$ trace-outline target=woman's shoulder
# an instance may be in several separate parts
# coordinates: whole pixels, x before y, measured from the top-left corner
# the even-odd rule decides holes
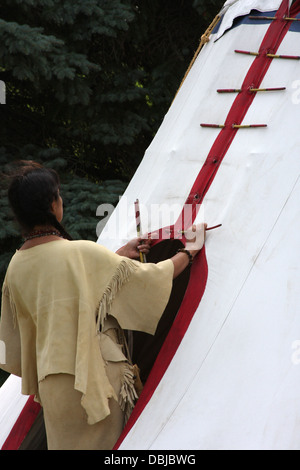
[[[102,245],[101,245],[96,242],[88,240],[73,240],[75,241],[70,241],[68,244],[68,249],[76,251],[80,251],[84,253],[93,253],[91,254],[100,253],[108,253],[115,254],[112,252]]]
[[[26,279],[29,272],[32,280],[37,279],[42,275],[44,271],[55,273],[58,269],[62,272],[67,269],[76,272],[87,267],[90,272],[94,272],[100,269],[110,271],[118,266],[121,258],[116,254],[105,247],[95,242],[87,240],[75,240],[73,241],[63,240],[46,243],[26,250],[16,252],[12,258],[7,269],[3,285],[3,290],[6,291],[6,286],[12,286],[21,279]]]
[[[74,241],[69,241],[66,247],[68,249],[62,249],[62,252],[72,256],[72,255],[76,256],[77,255],[84,258],[90,262],[102,260],[104,259],[109,260],[109,259],[114,263],[119,262],[120,258],[118,255],[104,246],[96,242],[87,240],[76,240]]]
[[[120,257],[109,249],[95,242],[87,240],[76,240],[72,241],[64,240],[60,240],[38,245],[29,249],[18,251],[14,254],[9,264],[6,275],[9,277],[16,275],[14,274],[22,275],[30,269],[34,272],[39,271],[46,265],[48,270],[53,269],[57,269],[58,265],[58,258],[60,267],[64,263],[75,265],[83,262],[91,265],[101,262],[108,262],[113,265],[118,264]]]
[[[43,263],[43,261],[47,259],[47,265],[51,264],[51,260],[55,261],[58,256],[61,262],[64,259],[76,259],[78,256],[83,257],[96,258],[101,255],[109,255],[110,252],[113,257],[114,253],[111,252],[103,246],[95,242],[87,240],[76,240],[72,241],[66,240],[61,240],[59,241],[54,241],[38,245],[25,250],[18,250],[11,258],[7,271],[8,272],[14,271],[21,266],[27,265],[27,269],[31,265],[35,266],[37,264]]]
[[[106,251],[107,249],[95,242],[88,240],[73,240],[71,241],[63,239],[65,240],[57,240],[37,245],[33,247],[29,248],[25,250],[20,250],[16,252],[12,259],[17,258],[19,254],[22,257],[31,257],[32,259],[36,256],[47,254],[51,252],[57,252],[66,253],[79,251],[84,252],[93,252]]]

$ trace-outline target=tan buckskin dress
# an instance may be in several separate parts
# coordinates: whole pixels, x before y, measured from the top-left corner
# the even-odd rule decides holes
[[[22,394],[34,395],[43,407],[48,445],[48,449],[62,450],[89,449],[109,450],[113,448],[134,406],[136,398],[132,369],[124,354],[122,329],[142,331],[153,334],[170,297],[173,279],[173,262],[169,260],[156,264],[144,264],[118,255],[95,242],[58,240],[16,252],[9,265],[3,285],[0,330],[0,340],[6,343],[6,364],[0,365],[5,370],[22,378]]]

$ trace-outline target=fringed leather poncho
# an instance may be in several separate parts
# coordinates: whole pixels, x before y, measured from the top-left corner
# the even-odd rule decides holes
[[[17,251],[11,261],[7,271],[2,291],[2,304],[0,330],[0,340],[5,342],[6,350],[6,364],[0,367],[11,373],[22,377],[22,394],[38,396],[38,382],[43,380],[47,375],[63,373],[75,375],[75,389],[82,393],[82,405],[86,411],[89,425],[105,419],[110,413],[108,401],[112,397],[118,400],[105,372],[105,362],[103,351],[110,349],[112,355],[118,356],[118,346],[108,343],[112,340],[104,333],[108,328],[105,322],[115,321],[123,329],[143,331],[154,335],[159,320],[167,304],[171,292],[173,275],[173,262],[169,260],[156,264],[144,264],[118,255],[96,243],[88,241],[71,241],[61,240],[42,244],[26,250]]]

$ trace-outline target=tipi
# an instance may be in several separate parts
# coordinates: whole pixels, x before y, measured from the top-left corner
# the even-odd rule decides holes
[[[143,230],[157,234],[150,261],[166,257],[182,242],[179,232],[186,224],[204,219],[211,227],[221,223],[222,227],[208,232],[205,246],[188,273],[178,282],[159,337],[144,339],[133,333],[133,355],[141,359],[147,379],[143,392],[116,447],[125,450],[142,449],[257,450],[300,450],[300,316],[299,258],[300,136],[299,130],[300,106],[300,0],[237,0],[226,2],[208,34],[203,37],[204,48],[196,57],[166,117],[127,190],[99,237],[99,242],[114,250],[136,232],[134,212],[131,225],[124,223],[124,214],[129,215],[135,200],[139,198]],[[0,445],[4,448],[17,448],[32,424],[28,414],[34,406],[32,398],[21,397],[19,379],[11,376],[0,390]],[[150,363],[145,360],[146,351],[153,353]]]

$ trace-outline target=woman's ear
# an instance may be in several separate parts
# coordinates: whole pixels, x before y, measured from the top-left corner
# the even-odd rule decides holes
[[[57,201],[55,198],[51,204],[51,211],[55,216],[57,209]]]
[[[55,216],[59,223],[60,222],[61,222],[63,218],[63,203],[62,199],[60,195],[58,195],[57,199],[54,199],[51,205],[51,211]]]

